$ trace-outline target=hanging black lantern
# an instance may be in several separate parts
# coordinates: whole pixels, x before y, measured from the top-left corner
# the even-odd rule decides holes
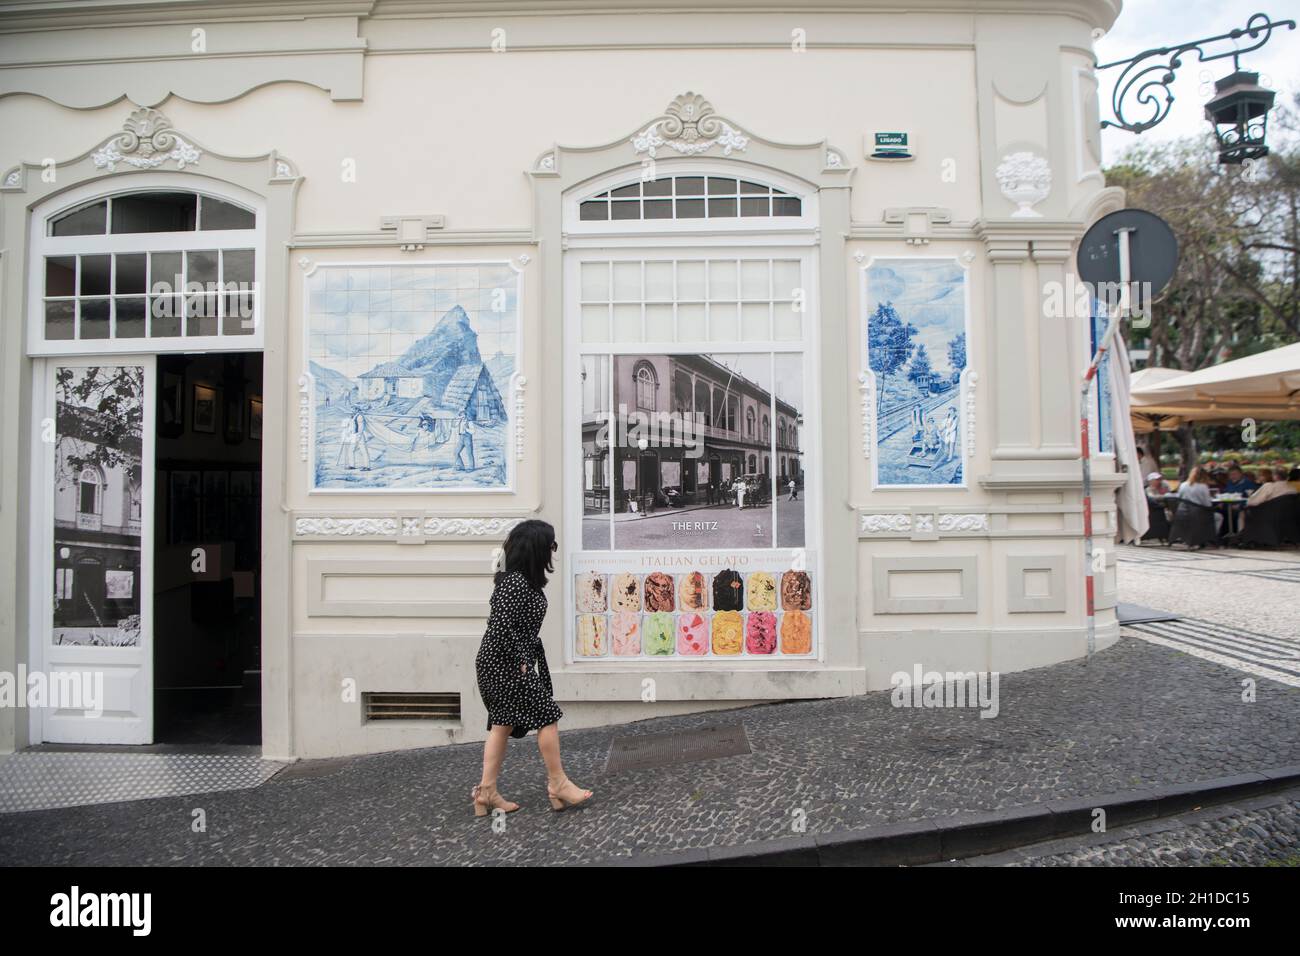
[[[1238,70],[1215,83],[1216,94],[1206,105],[1204,113],[1213,126],[1219,146],[1219,160],[1221,164],[1240,164],[1247,160],[1259,159],[1267,155],[1269,151],[1266,141],[1267,116],[1274,103],[1275,92],[1258,85],[1259,73]]]

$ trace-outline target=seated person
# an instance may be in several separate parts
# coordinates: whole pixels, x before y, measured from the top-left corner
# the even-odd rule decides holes
[[[1186,479],[1180,486],[1177,492],[1178,497],[1204,507],[1212,509],[1214,505],[1208,475],[1202,466],[1194,466]],[[1222,514],[1215,510],[1214,519],[1216,533],[1221,530],[1224,519]]]
[[[1146,475],[1146,493],[1149,498],[1160,499],[1171,492],[1168,485],[1161,473],[1156,470]]]
[[[1284,468],[1276,468],[1271,475],[1272,479],[1259,486],[1250,496],[1248,500],[1248,509],[1278,497],[1297,494],[1296,489],[1291,486],[1287,479],[1288,471]],[[1260,476],[1269,476],[1269,469],[1263,469]]]
[[[1239,494],[1249,496],[1259,486],[1245,474],[1240,467],[1234,466],[1229,469],[1224,491],[1231,494]]]

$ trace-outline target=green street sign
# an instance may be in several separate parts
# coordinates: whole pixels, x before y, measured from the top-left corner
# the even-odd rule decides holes
[[[874,148],[870,158],[885,159],[909,159],[913,157],[909,147],[909,134],[905,132],[875,132],[874,137]]]

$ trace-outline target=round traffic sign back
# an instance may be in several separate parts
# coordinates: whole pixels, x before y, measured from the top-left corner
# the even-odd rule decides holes
[[[1076,260],[1080,279],[1092,284],[1120,282],[1119,265],[1118,230],[1129,229],[1129,243],[1130,281],[1147,284],[1150,296],[1155,296],[1167,285],[1176,270],[1179,253],[1177,240],[1170,226],[1159,215],[1140,209],[1125,209],[1106,215],[1090,228],[1081,241]]]

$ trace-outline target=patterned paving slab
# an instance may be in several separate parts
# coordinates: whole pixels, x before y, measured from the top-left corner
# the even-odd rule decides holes
[[[219,791],[247,789],[259,786],[286,765],[250,755],[89,753],[77,752],[23,752],[0,757],[0,813],[7,813],[109,803]]]
[[[1190,619],[1124,625],[1137,637],[1257,676],[1267,677],[1300,688],[1300,641],[1263,635],[1233,627],[1200,620]]]

